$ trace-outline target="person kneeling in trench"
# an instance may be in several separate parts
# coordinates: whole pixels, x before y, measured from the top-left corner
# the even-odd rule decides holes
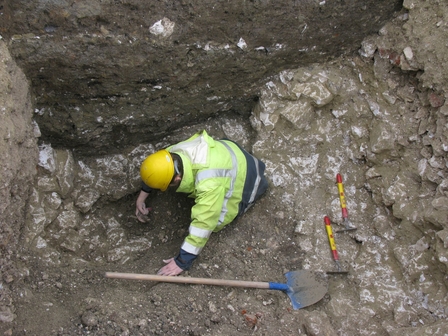
[[[188,235],[185,239],[177,256],[163,261],[167,264],[156,273],[160,275],[174,276],[189,269],[207,242],[212,232],[218,232],[240,215],[247,211],[250,207],[268,188],[268,183],[264,175],[265,164],[247,152],[232,140],[215,140],[204,131],[197,133],[187,140],[159,151],[147,157],[141,165],[140,173],[142,180],[142,188],[136,202],[136,215],[139,220],[143,222],[142,215],[147,215],[149,210],[146,206],[145,201],[152,189],[158,189],[165,192],[169,186],[176,188],[176,192],[188,193],[190,197],[195,198],[195,204],[191,210],[191,222]]]

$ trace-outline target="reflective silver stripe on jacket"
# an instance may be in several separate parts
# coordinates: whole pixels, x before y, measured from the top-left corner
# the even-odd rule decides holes
[[[231,177],[230,186],[225,196],[223,204],[221,211],[220,217],[217,224],[218,228],[223,223],[225,216],[228,211],[227,207],[227,203],[233,193],[237,175],[238,171],[237,159],[235,154],[229,145],[222,141],[217,141],[225,146],[228,150],[231,156],[232,162],[232,169],[212,169],[206,170],[199,172],[196,176],[195,183],[197,184],[204,179],[222,177]]]
[[[259,171],[259,165],[258,160],[254,157],[252,156],[253,159],[255,164],[257,175],[249,202],[249,204],[253,203],[258,190],[258,189],[261,179]]]
[[[190,225],[189,229],[189,233],[194,236],[202,238],[206,238],[208,239],[212,232],[212,231],[195,227]]]
[[[194,255],[199,255],[202,250],[202,247],[196,247],[189,243],[184,241],[184,242],[181,247],[183,250]]]

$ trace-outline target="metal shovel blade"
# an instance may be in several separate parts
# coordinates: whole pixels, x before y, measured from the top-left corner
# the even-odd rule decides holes
[[[300,270],[298,271],[292,271],[285,274],[289,288],[287,292],[294,309],[300,309],[311,305],[317,302],[323,298],[327,292],[327,284],[325,279],[321,275],[305,270]]]

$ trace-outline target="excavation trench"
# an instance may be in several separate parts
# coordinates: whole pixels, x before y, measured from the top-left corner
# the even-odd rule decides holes
[[[82,136],[76,135],[73,146],[64,146],[39,128],[39,121],[57,123],[43,105],[34,110],[37,122],[29,117],[13,125],[22,123],[26,140],[14,140],[2,129],[10,163],[5,172],[23,166],[23,175],[13,175],[8,192],[11,206],[5,206],[2,234],[2,293],[0,330],[6,335],[34,334],[77,335],[164,335],[300,334],[315,335],[416,335],[426,333],[442,336],[447,329],[448,191],[446,160],[447,142],[446,65],[437,61],[443,58],[443,47],[431,42],[445,39],[448,30],[447,7],[442,1],[428,8],[425,3],[416,1],[383,26],[378,34],[370,35],[363,40],[357,53],[299,67],[282,69],[257,84],[256,98],[243,113],[226,112],[185,122],[183,114],[178,116],[183,125],[136,143],[125,142],[117,130],[115,146],[97,146],[108,139],[99,130],[90,150],[79,150]],[[230,138],[264,161],[270,185],[268,192],[255,206],[220,233],[213,235],[187,276],[255,281],[285,282],[283,273],[305,268],[323,275],[328,280],[328,293],[321,301],[302,310],[293,310],[287,296],[276,291],[105,279],[104,272],[155,273],[163,264],[162,260],[176,255],[188,229],[193,200],[172,191],[154,193],[147,202],[152,209],[147,223],[139,223],[135,217],[135,200],[140,189],[139,166],[148,154],[185,139],[203,128],[215,138]],[[341,265],[348,275],[325,274],[336,269],[325,230],[324,216],[330,216],[334,231],[344,227],[336,181],[338,172],[343,176],[349,219],[358,230],[335,234]],[[2,98],[6,106],[20,106],[29,113],[32,105],[25,77],[9,57],[2,75],[15,89]],[[20,214],[11,210],[14,204],[23,204]],[[423,51],[418,42],[425,38],[429,46]],[[37,171],[27,165],[23,162],[37,162]],[[2,54],[7,55],[6,45],[2,42]],[[13,222],[22,215],[23,222]]]

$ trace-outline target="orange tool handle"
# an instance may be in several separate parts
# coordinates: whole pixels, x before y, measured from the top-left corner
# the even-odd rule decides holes
[[[326,230],[328,237],[334,261],[338,261],[339,260],[338,253],[336,249],[336,245],[335,243],[331,225],[331,222],[328,216],[325,216],[324,219]]]
[[[345,218],[343,219],[348,218],[348,212],[346,207],[346,203],[345,196],[344,187],[342,182],[342,178],[341,174],[338,173],[336,176],[337,186],[339,194],[340,203],[342,212],[342,217]]]

